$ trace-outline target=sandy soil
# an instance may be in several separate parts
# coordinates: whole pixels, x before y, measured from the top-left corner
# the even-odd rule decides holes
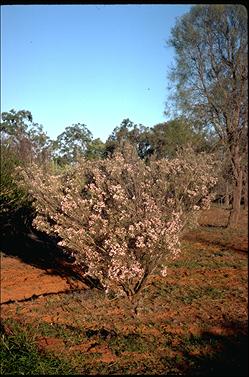
[[[87,287],[81,282],[57,275],[48,269],[44,270],[27,264],[15,257],[1,256],[1,304],[10,301],[22,300],[31,298],[32,296],[36,296],[55,293],[64,292],[74,289],[83,289]]]

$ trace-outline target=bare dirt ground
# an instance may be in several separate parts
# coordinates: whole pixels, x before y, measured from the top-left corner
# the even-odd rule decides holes
[[[1,303],[24,300],[36,296],[69,291],[73,289],[83,289],[87,286],[78,281],[73,280],[69,278],[57,275],[50,269],[43,270],[41,269],[27,264],[15,257],[1,256]]]
[[[24,327],[31,325],[35,332],[36,343],[40,350],[68,358],[79,374],[162,374],[221,375],[244,375],[241,371],[245,367],[248,311],[247,313],[248,289],[248,212],[243,210],[237,230],[232,230],[225,228],[228,212],[221,208],[213,208],[201,214],[200,221],[201,227],[187,232],[182,241],[182,256],[170,264],[167,277],[152,276],[149,286],[142,299],[138,318],[132,318],[128,302],[120,300],[110,302],[97,290],[88,288],[65,272],[52,267],[41,258],[43,250],[37,252],[36,258],[25,258],[25,249],[18,257],[16,252],[10,256],[10,248],[2,247],[1,268],[1,295],[2,307],[1,314],[3,321],[14,320],[22,323]]]
[[[221,247],[224,247],[234,249],[234,250],[248,252],[248,210],[242,210],[238,225],[235,229],[230,229],[226,228],[228,220],[229,214],[229,210],[226,210],[220,207],[213,207],[207,211],[203,211],[200,216],[199,221],[200,227],[196,230],[190,231],[185,234],[184,239],[192,241],[198,241],[206,243],[215,244]]]
[[[69,291],[73,289],[83,289],[87,286],[79,281],[73,280],[68,276],[61,276],[54,270],[50,268],[42,269],[29,264],[23,261],[21,257],[8,256],[3,252],[1,256],[1,303],[12,301],[29,299],[33,296]],[[247,217],[245,212],[241,218],[238,227],[235,231],[223,228],[221,232],[219,227],[227,223],[228,211],[221,208],[213,208],[202,214],[200,221],[201,227],[198,231],[194,230],[190,231],[185,234],[184,239],[200,245],[211,244],[230,248],[236,251],[247,252],[248,246],[248,236],[245,230],[247,227]]]

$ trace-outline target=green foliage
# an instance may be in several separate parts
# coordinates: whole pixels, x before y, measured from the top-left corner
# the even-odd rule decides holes
[[[140,158],[144,158],[150,155],[151,153],[150,149],[149,128],[144,126],[140,124],[139,125],[135,124],[127,118],[122,121],[120,125],[114,129],[111,135],[108,139],[106,143],[105,154],[106,156],[113,155],[115,151],[119,150],[122,154],[125,149],[125,143],[128,142],[135,147],[138,154]]]
[[[20,187],[16,178],[15,169],[21,162],[16,153],[14,153],[7,145],[1,145],[1,169],[0,192],[0,213],[5,215],[10,212],[15,212],[22,207],[28,205],[29,202],[28,197],[28,192],[24,188]]]
[[[9,335],[6,334],[2,325],[1,334],[1,340],[0,338],[1,346],[0,354],[1,362],[1,375],[35,375],[74,374],[74,370],[64,361],[45,354],[41,354],[35,344],[34,336],[23,331],[20,325],[12,323],[12,329],[8,329]]]
[[[88,146],[92,141],[92,135],[85,124],[77,123],[67,127],[63,133],[59,135],[54,143],[54,155],[57,160],[61,165],[66,164],[70,164],[75,161],[79,158],[85,156]]]
[[[23,110],[17,112],[13,109],[8,112],[3,112],[1,116],[1,143],[6,146],[16,154],[17,154],[21,164],[29,163],[35,161],[39,163],[47,161],[50,155],[51,145],[51,141],[44,131],[42,125],[33,122],[32,114],[29,111]]]
[[[93,140],[88,144],[87,149],[85,155],[86,158],[90,160],[100,159],[104,158],[105,148],[105,143],[104,143],[99,139],[101,138],[98,138]]]
[[[198,120],[202,125],[213,129],[216,135],[228,145],[237,144],[242,152],[244,150],[247,130],[247,122],[248,112],[247,108],[248,98],[248,48],[247,15],[246,8],[241,5],[226,5],[222,4],[216,5],[201,5],[193,6],[189,12],[179,19],[172,30],[169,45],[175,49],[176,57],[175,66],[171,69],[170,77],[174,85],[173,100],[180,111],[192,119]]]
[[[32,114],[28,111],[22,110],[17,112],[13,109],[8,112],[3,112],[1,115],[1,167],[0,193],[0,220],[2,224],[2,229],[8,233],[27,226],[31,220],[32,215],[31,200],[26,189],[20,183],[20,178],[16,170],[17,167],[28,165],[30,162],[35,161],[39,164],[44,163],[49,159],[49,140],[47,136],[43,131],[42,126],[34,123],[33,122]]]
[[[227,126],[226,122],[232,122],[237,113],[238,105],[240,108],[241,126],[246,117],[247,111],[247,79],[248,63],[247,59],[248,49],[247,16],[246,8],[241,5],[226,5],[222,4],[216,5],[194,5],[189,12],[179,19],[172,30],[169,45],[175,49],[176,56],[175,65],[171,71],[170,77],[175,85],[175,91],[173,96],[179,109],[190,117],[201,120],[202,124],[214,128],[219,137],[225,140],[228,136],[224,130]]]
[[[125,149],[125,143],[128,142],[135,147],[140,158],[148,160],[148,159],[152,154],[156,158],[175,158],[177,151],[180,147],[187,147],[187,145],[191,145],[197,152],[208,151],[211,149],[214,142],[213,138],[206,132],[199,128],[195,123],[191,123],[183,117],[179,117],[163,123],[158,124],[150,128],[135,124],[128,119],[124,119],[119,127],[116,127],[106,142],[105,155],[113,155],[115,151],[119,151],[123,153]]]
[[[1,116],[2,120],[1,125],[1,132],[4,132],[9,135],[13,136],[13,139],[18,139],[22,137],[28,130],[29,126],[31,125],[33,120],[32,115],[30,111],[22,110],[21,110],[17,112],[13,109],[12,109],[8,112],[3,112]]]
[[[202,127],[212,131],[228,150],[228,164],[232,169],[232,210],[228,222],[228,227],[237,227],[240,210],[243,179],[248,152],[248,17],[246,8],[239,4],[210,4],[193,6],[188,13],[179,19],[172,30],[169,45],[174,48],[176,54],[175,65],[171,70],[170,77],[174,85],[171,98],[177,110],[189,119],[199,123]]]
[[[151,130],[150,137],[150,141],[151,147],[153,152],[157,158],[175,158],[177,151],[180,147],[187,147],[187,145],[190,145],[198,152],[208,149],[208,142],[203,133],[194,129],[193,125],[190,124],[186,119],[182,118],[177,118],[167,122],[155,125]]]

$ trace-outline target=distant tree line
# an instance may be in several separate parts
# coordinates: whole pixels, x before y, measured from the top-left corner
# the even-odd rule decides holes
[[[152,155],[158,159],[165,158],[170,159],[174,157],[178,148],[190,144],[198,151],[207,151],[212,150],[215,143],[215,139],[207,133],[200,130],[196,130],[187,120],[181,117],[149,127],[134,123],[128,118],[123,120],[119,126],[115,127],[108,139],[104,142],[99,139],[93,139],[92,133],[85,124],[79,123],[66,127],[64,132],[59,135],[55,140],[50,139],[43,129],[43,126],[33,122],[33,118],[31,112],[26,110],[16,111],[13,109],[8,112],[3,112],[1,126],[1,139],[2,153],[6,154],[9,153],[18,160],[20,164],[26,164],[32,162],[40,164],[52,161],[62,167],[76,162],[79,158],[94,159],[105,158],[112,155],[118,149],[122,149],[123,142],[128,142],[135,147],[141,159],[145,159]]]
[[[15,166],[23,166],[35,162],[39,165],[53,164],[55,169],[62,170],[75,163],[81,158],[91,160],[104,159],[113,155],[116,150],[124,150],[126,142],[135,147],[140,158],[146,160],[152,157],[156,159],[173,159],[180,148],[185,148],[190,144],[196,152],[216,152],[218,157],[222,160],[222,173],[217,189],[219,196],[225,198],[227,207],[231,196],[231,167],[225,153],[224,148],[215,135],[204,129],[199,129],[186,119],[180,117],[158,124],[153,127],[147,127],[141,124],[135,124],[128,118],[123,120],[119,126],[115,127],[105,143],[99,139],[93,139],[92,134],[85,124],[78,123],[67,127],[55,140],[50,139],[43,129],[42,125],[35,123],[30,111],[24,110],[16,111],[12,109],[8,112],[2,112],[1,133],[1,207],[4,213],[15,203],[20,205],[25,196],[18,188],[15,179]]]

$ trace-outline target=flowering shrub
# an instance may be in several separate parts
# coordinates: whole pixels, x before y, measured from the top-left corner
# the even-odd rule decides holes
[[[111,159],[92,161],[82,160],[61,175],[51,175],[49,171],[45,172],[34,165],[22,173],[35,200],[34,205],[38,214],[32,223],[37,229],[60,238],[58,244],[73,251],[77,264],[82,265],[82,275],[97,278],[106,292],[120,292],[132,297],[146,284],[147,278],[157,267],[165,277],[168,258],[175,258],[180,251],[179,237],[187,223],[199,209],[207,207],[210,202],[210,190],[216,182],[213,171],[214,163],[212,156],[200,153],[197,157],[192,149],[187,149],[172,160],[152,160],[147,164],[141,160],[131,146],[127,146],[124,154],[116,153]]]

